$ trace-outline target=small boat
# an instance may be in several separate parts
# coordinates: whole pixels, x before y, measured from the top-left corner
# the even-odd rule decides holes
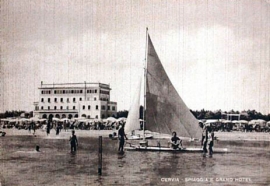
[[[168,147],[161,147],[147,146],[143,146],[137,145],[139,146],[135,146],[125,147],[126,150],[131,151],[157,151],[174,152],[184,152],[203,153],[203,149],[201,148],[192,147],[182,148],[175,149]],[[215,148],[214,151],[215,155],[217,153],[227,153],[229,152],[227,148]]]
[[[146,43],[145,63],[143,81],[144,93],[144,112],[142,121],[143,123],[143,131],[147,130],[163,134],[171,134],[175,131],[179,137],[187,137],[191,139],[201,139],[202,129],[199,124],[199,121],[195,118],[177,92],[170,80],[157,54],[147,29],[146,30]],[[125,127],[126,133],[133,133],[138,129],[140,129],[139,112],[142,82],[141,78],[140,78],[135,96],[131,105]],[[141,142],[140,140],[140,145],[131,145],[125,147],[126,150],[155,151],[189,152],[203,152],[202,148],[195,148],[191,147],[175,149],[169,147],[153,146],[151,147],[147,144],[145,131]],[[222,149],[214,148],[214,154],[219,152],[224,153],[228,152],[227,148]],[[135,134],[133,138],[136,138],[136,131]]]

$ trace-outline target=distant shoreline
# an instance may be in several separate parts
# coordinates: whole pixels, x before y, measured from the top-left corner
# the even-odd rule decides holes
[[[270,141],[270,133],[258,132],[242,132],[234,131],[232,132],[215,132],[215,136],[217,137],[218,141]],[[75,132],[78,137],[96,137],[100,136],[105,137],[109,137],[109,134],[116,132],[117,134],[117,130],[74,130],[77,132]],[[46,131],[39,129],[37,129],[35,134],[37,138],[38,137],[51,138],[68,139],[71,134],[71,130],[66,131],[62,130],[59,135],[56,135],[56,130],[52,129],[49,136],[47,136]],[[0,129],[0,131],[2,131],[6,132],[6,136],[34,136],[32,130],[30,134],[28,130],[8,129]],[[153,133],[154,138],[159,139],[168,139],[172,136],[165,134]],[[187,140],[190,138],[182,137],[183,140]]]

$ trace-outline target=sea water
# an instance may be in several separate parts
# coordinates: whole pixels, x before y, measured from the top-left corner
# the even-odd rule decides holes
[[[124,155],[119,155],[117,152],[118,144],[117,140],[103,139],[103,151],[102,176],[98,176],[98,138],[87,137],[83,138],[78,136],[79,144],[77,154],[70,153],[70,148],[68,139],[63,139],[23,136],[7,136],[0,139],[0,179],[1,185],[55,185],[59,186],[64,185],[210,185],[267,185],[270,181],[269,170],[270,172],[270,146],[269,142],[253,142],[241,141],[233,142],[231,141],[215,143],[214,147],[227,148],[232,152],[225,154],[215,154],[211,157],[207,156],[203,157],[201,153],[183,153],[126,151]],[[40,153],[33,153],[36,145],[40,145]],[[184,141],[184,145],[195,145],[193,144],[188,144]]]

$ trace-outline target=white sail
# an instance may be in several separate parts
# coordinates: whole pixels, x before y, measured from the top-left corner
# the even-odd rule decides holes
[[[145,128],[151,131],[170,134],[174,131],[176,131],[177,135],[187,137],[196,138],[200,138],[201,134],[201,129],[198,124],[198,120],[193,116],[189,109],[181,98],[172,84],[164,69],[160,60],[156,52],[149,35],[148,36],[147,66],[146,85],[146,124]]]
[[[125,127],[125,132],[128,133],[132,132],[134,130],[140,129],[139,112],[140,104],[141,86],[141,78],[140,78],[135,94],[133,97],[133,101],[129,110],[129,111]]]

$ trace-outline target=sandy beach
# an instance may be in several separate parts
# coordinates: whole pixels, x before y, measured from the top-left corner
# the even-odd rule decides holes
[[[219,141],[270,141],[270,133],[260,132],[245,132],[233,131],[231,132],[215,132],[215,136],[217,137]],[[81,137],[96,137],[100,136],[105,137],[109,137],[109,134],[116,132],[117,134],[117,130],[76,130],[76,134]],[[56,130],[52,129],[49,136],[46,135],[46,131],[44,130],[38,129],[35,133],[37,137],[56,138],[68,139],[71,134],[71,130],[66,131],[66,132],[62,130],[58,136],[56,134]],[[32,130],[30,134],[28,130],[8,129],[2,129],[0,130],[6,132],[6,136],[29,136],[33,135],[33,131]],[[153,132],[153,137],[156,139],[170,139],[172,135],[165,134],[161,134]],[[189,140],[189,138],[183,137],[180,138],[184,140]],[[142,130],[138,132],[142,134]]]

